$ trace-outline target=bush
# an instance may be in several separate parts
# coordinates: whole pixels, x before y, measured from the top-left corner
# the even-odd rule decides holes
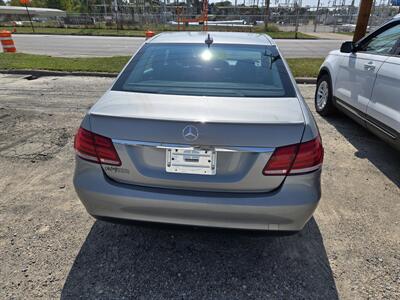
[[[280,32],[279,27],[276,25],[272,23],[269,23],[268,26],[262,25],[258,25],[253,27],[253,31],[258,33],[273,32]]]
[[[270,24],[265,25],[265,31],[268,32],[279,32],[280,30],[278,26],[272,23],[268,23]]]

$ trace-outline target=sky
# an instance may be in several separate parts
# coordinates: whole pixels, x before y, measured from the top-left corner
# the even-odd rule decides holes
[[[286,3],[289,1],[292,3],[295,0],[271,0],[271,6],[277,6],[279,2],[281,5]],[[303,6],[309,5],[310,6],[317,6],[317,1],[319,0],[302,0]],[[246,2],[246,5],[250,5],[257,2],[257,0],[236,0],[238,4],[243,4],[244,1]],[[331,6],[332,4],[335,0],[321,0],[321,6]],[[209,0],[209,3],[213,3],[225,1],[223,0]],[[346,4],[351,4],[352,0],[345,0]],[[337,4],[339,5],[344,0],[336,0]],[[355,3],[357,6],[360,0],[355,0]],[[260,5],[266,0],[259,0]],[[378,3],[380,2],[378,1],[385,1],[383,0],[374,0]],[[235,0],[230,0],[233,4]],[[4,1],[9,3],[9,0]],[[175,0],[170,0],[171,3]]]
[[[317,4],[318,0],[302,0],[303,7],[307,5],[311,6],[317,6]],[[271,0],[271,2],[270,2],[272,6],[276,6],[279,4],[283,5],[284,4],[288,2],[287,0]],[[320,5],[323,6],[332,6],[334,0],[321,0]],[[257,3],[257,0],[241,0],[237,0],[237,4],[241,4],[245,1],[246,1],[247,6],[253,3]],[[353,0],[346,0],[344,1],[346,5],[350,5],[352,1]],[[209,0],[210,3],[220,2],[224,0]],[[340,5],[343,1],[344,0],[336,0],[337,5]],[[355,5],[358,5],[360,0],[355,0]],[[260,5],[265,1],[263,0],[259,0]],[[382,0],[376,0],[378,4]],[[235,0],[230,0],[233,4]],[[290,0],[291,3],[293,3],[293,0]]]
[[[279,4],[283,5],[288,2],[292,3],[296,0],[270,0],[271,6],[276,6]],[[316,7],[317,5],[318,0],[299,0],[297,1],[302,1],[302,5],[305,6],[309,6]],[[335,0],[321,0],[320,2],[320,6],[327,6],[331,7]],[[243,4],[244,2],[245,1],[246,5],[250,5],[254,3],[257,3],[257,0],[241,0],[237,0],[237,4]],[[344,1],[346,5],[350,5],[352,1],[353,0],[336,0],[336,5],[341,5],[343,1]],[[376,4],[383,3],[388,3],[389,0],[375,0]],[[225,0],[209,0],[209,3],[214,3],[223,1]],[[357,7],[360,1],[361,0],[355,0],[355,4]],[[260,5],[266,0],[258,0]],[[228,0],[234,4],[235,0]],[[175,0],[169,0],[169,2],[173,2]],[[5,0],[5,2],[9,2],[9,0]]]

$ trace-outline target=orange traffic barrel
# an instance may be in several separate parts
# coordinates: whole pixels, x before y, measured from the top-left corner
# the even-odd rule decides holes
[[[149,30],[145,32],[145,34],[146,40],[154,36],[155,34],[153,31],[149,31]]]
[[[12,36],[10,31],[2,30],[4,31],[0,31],[0,40],[3,48],[3,52],[16,52],[16,48],[13,41]]]

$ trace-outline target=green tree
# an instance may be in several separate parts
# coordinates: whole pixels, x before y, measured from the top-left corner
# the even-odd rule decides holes
[[[232,6],[232,2],[228,1],[221,1],[223,2],[219,2],[215,3],[215,6],[218,7],[228,7]]]
[[[19,0],[11,0],[10,2],[9,0],[9,5],[12,6],[22,6]]]
[[[5,4],[4,0],[0,0],[0,5],[5,5]]]
[[[47,0],[32,0],[31,5],[33,7],[47,7]]]
[[[62,6],[61,1],[63,0],[47,0],[47,7],[50,8],[58,9],[62,9]]]
[[[73,5],[73,0],[62,0],[60,1],[61,7],[61,9],[66,11],[71,12],[73,9],[74,3]]]

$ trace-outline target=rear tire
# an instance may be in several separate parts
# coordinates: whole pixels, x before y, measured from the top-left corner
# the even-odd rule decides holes
[[[318,80],[315,95],[315,100],[314,102],[316,111],[322,116],[328,116],[333,114],[336,110],[333,102],[332,88],[331,79],[329,74],[323,74]]]

